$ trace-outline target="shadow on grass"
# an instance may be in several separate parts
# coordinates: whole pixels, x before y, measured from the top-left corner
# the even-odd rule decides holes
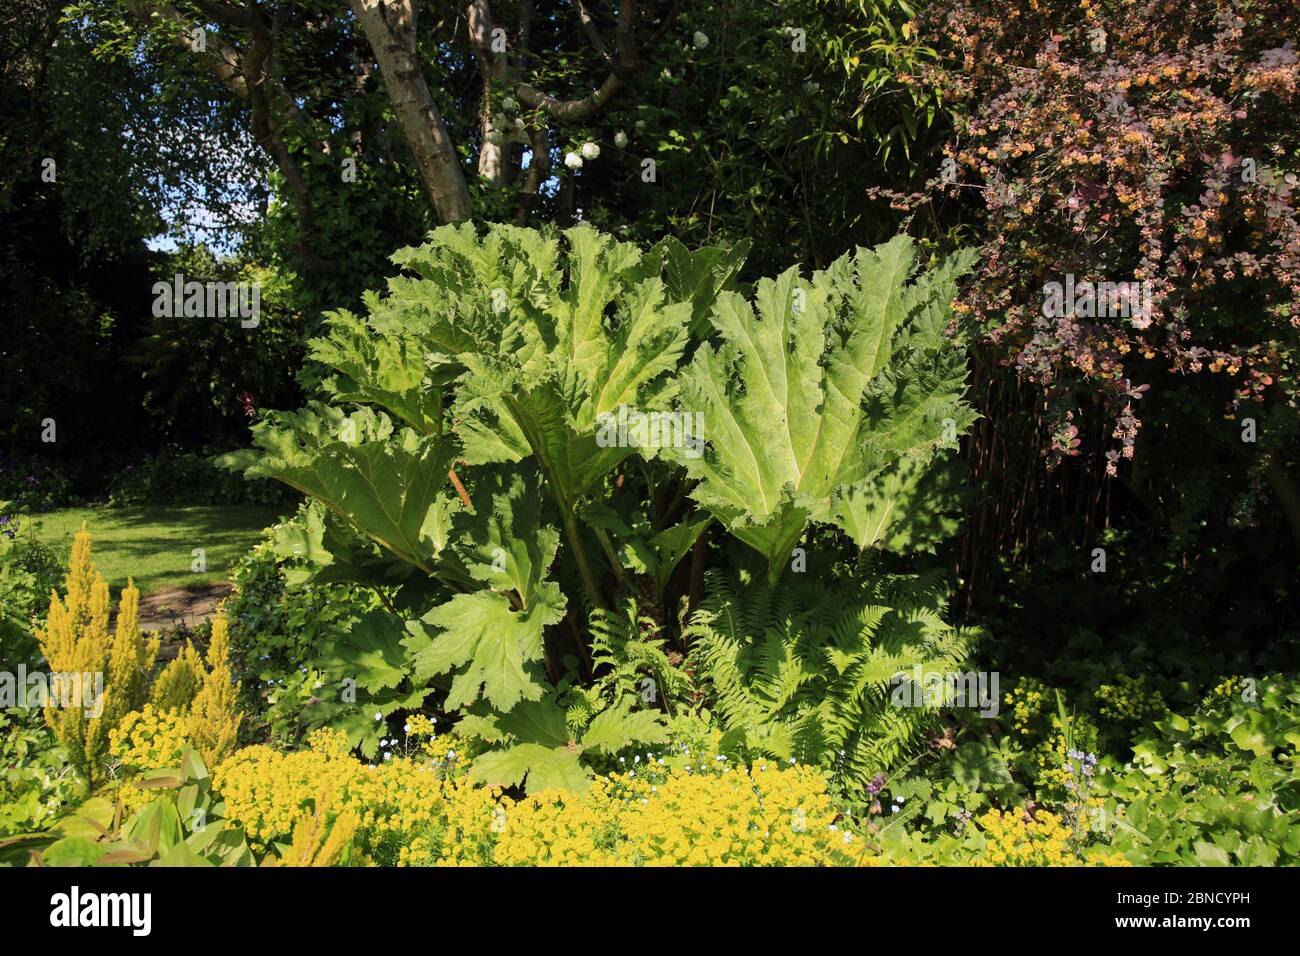
[[[240,557],[260,539],[262,529],[283,517],[288,509],[256,506],[135,506],[123,508],[84,508],[54,512],[38,517],[38,538],[56,548],[66,560],[73,538],[84,522],[93,537],[93,559],[115,595],[131,576],[143,595],[170,587],[185,587],[225,580]],[[194,571],[195,549],[202,549],[205,571]]]

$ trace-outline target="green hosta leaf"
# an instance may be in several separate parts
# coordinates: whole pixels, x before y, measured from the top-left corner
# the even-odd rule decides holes
[[[792,270],[757,285],[756,309],[737,294],[721,294],[712,315],[720,344],[701,346],[683,376],[679,400],[686,409],[704,411],[708,450],[702,458],[674,455],[700,483],[692,495],[736,536],[765,555],[771,577],[778,575],[811,519],[836,524],[863,540],[885,531],[863,497],[865,485],[905,456],[926,463],[939,446],[949,445],[974,416],[961,400],[965,374],[964,358],[949,342],[937,342],[930,331],[951,300],[953,280],[962,263],[949,263],[909,284],[914,268],[914,249],[909,238],[901,236],[873,250],[861,249],[805,281]],[[915,330],[910,323],[922,319],[925,327]]]

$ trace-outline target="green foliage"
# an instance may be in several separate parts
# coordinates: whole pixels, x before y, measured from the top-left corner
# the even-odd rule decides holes
[[[490,743],[505,745],[479,757],[470,768],[471,778],[488,785],[521,786],[526,782],[531,790],[538,791],[549,788],[583,789],[591,776],[591,770],[581,762],[584,756],[613,756],[633,745],[661,743],[669,739],[662,717],[655,709],[637,709],[626,699],[603,710],[594,717],[581,734],[572,734],[566,724],[565,713],[552,696],[538,701],[521,703],[507,714],[491,718],[467,718],[461,725]]]
[[[666,643],[653,619],[639,613],[634,602],[621,613],[593,610],[588,622],[591,635],[591,656],[595,678],[590,691],[595,698],[613,704],[633,697],[645,704],[662,705],[669,717],[686,704],[691,685],[685,673],[674,665],[673,658],[663,649]]]
[[[878,576],[854,586],[788,577],[773,587],[757,581],[739,588],[716,572],[707,579],[708,594],[684,635],[692,643],[691,659],[713,702],[715,717],[733,739],[759,752],[828,768],[846,791],[860,796],[876,774],[894,769],[914,751],[920,730],[935,718],[938,708],[896,704],[892,690],[898,674],[910,675],[918,665],[925,672],[951,673],[960,669],[971,649],[971,637],[944,623],[944,593],[938,576]]]
[[[1300,778],[1294,757],[1300,745],[1300,687],[1291,677],[1271,676],[1207,697],[1200,712],[1187,716],[1173,714],[1156,725],[1158,733],[1134,744],[1132,762],[1099,777],[1099,792],[1105,796],[1105,818],[1115,826],[1114,845],[1147,865],[1259,866],[1294,865],[1300,860]]]
[[[281,505],[293,500],[292,492],[277,486],[248,483],[214,466],[212,462],[213,450],[189,451],[174,447],[161,450],[119,470],[108,481],[105,495],[110,506],[149,505]]]
[[[321,516],[306,506],[297,517],[268,529],[267,537],[242,560],[234,575],[235,591],[226,606],[237,679],[241,682],[242,708],[249,716],[244,733],[250,739],[266,738],[282,746],[291,746],[321,725],[338,726],[363,753],[373,757],[387,728],[373,719],[376,709],[391,712],[411,694],[400,690],[409,662],[399,643],[403,633],[383,607],[393,590],[393,585],[361,586],[329,579],[333,566],[314,564],[301,548]]]
[[[67,764],[66,755],[36,708],[0,712],[0,811],[0,837],[42,829],[64,812],[65,807],[81,795],[81,785]]]
[[[735,537],[761,548],[775,570],[812,520],[851,532],[858,546],[912,550],[937,533],[913,516],[945,495],[924,483],[937,447],[952,445],[973,416],[962,401],[965,361],[943,332],[956,277],[969,263],[959,256],[920,274],[907,238],[845,258],[805,283],[792,272],[758,287],[758,316],[734,288],[745,248],[688,250],[673,239],[644,251],[583,226],[555,234],[507,226],[438,228],[425,245],[393,256],[410,274],[390,279],[388,296],[367,295],[367,318],[339,310],[310,344],[322,397],[299,412],[274,412],[254,426],[255,449],[225,456],[223,463],[254,478],[273,478],[305,493],[311,502],[298,521],[277,531],[276,548],[311,580],[365,583],[385,595],[383,604],[324,641],[309,674],[350,679],[357,698],[311,704],[371,754],[392,712],[419,706],[428,693],[470,733],[499,746],[475,763],[496,782],[575,783],[586,776],[583,762],[659,736],[662,718],[690,696],[679,651],[664,647],[682,635],[663,610],[685,555],[707,556],[711,512]],[[890,721],[856,714],[872,677],[859,678],[851,656],[869,642],[875,623],[844,647],[842,701],[824,715],[826,738],[854,749],[854,764],[892,759],[917,721],[902,720],[878,754],[864,724]],[[914,606],[900,594],[883,639],[940,644],[942,602]],[[703,421],[699,433],[655,433],[647,414],[684,414]],[[770,386],[787,372],[783,347],[793,337],[789,395]],[[736,463],[757,459],[773,471],[752,476]],[[796,287],[808,308],[791,312]],[[692,339],[711,325],[717,341]],[[683,510],[691,496],[708,510]]]
[[[121,805],[102,797],[93,797],[45,831],[0,841],[0,857],[15,863],[21,853],[29,858],[29,865],[56,866],[252,866],[256,863],[241,829],[221,817],[223,807],[213,792],[206,767],[196,752],[187,747],[178,768],[163,770],[138,784],[141,788],[160,791],[159,795],[123,821]]]
[[[861,250],[804,281],[792,270],[757,285],[756,310],[735,292],[721,295],[712,317],[720,342],[702,345],[683,374],[682,399],[687,408],[704,408],[711,448],[701,457],[678,453],[689,474],[700,481],[691,494],[736,536],[764,555],[771,580],[780,574],[811,519],[836,525],[862,549],[888,541],[891,526],[910,509],[927,464],[939,447],[951,447],[976,416],[963,401],[965,358],[943,336],[956,279],[971,263],[970,255],[950,259],[910,283],[916,269],[913,243],[902,235],[874,250]]]
[[[65,573],[64,563],[54,549],[35,536],[39,523],[14,513],[2,513],[0,519],[0,559],[0,658],[8,669],[13,670],[22,662],[32,666],[40,657],[33,629],[48,610],[52,593],[62,585]],[[0,502],[0,513],[6,510]]]

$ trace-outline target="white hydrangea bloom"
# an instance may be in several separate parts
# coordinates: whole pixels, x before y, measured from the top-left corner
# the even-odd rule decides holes
[[[598,145],[593,142],[587,142],[582,145],[581,150],[582,159],[593,161],[599,157],[600,153],[600,149]]]
[[[576,170],[583,165],[583,160],[581,156],[571,151],[566,153],[564,159],[564,163],[567,168]]]

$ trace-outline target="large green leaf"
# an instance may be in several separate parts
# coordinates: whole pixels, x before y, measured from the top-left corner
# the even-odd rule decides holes
[[[668,739],[661,713],[651,709],[632,710],[628,701],[609,707],[594,718],[579,741],[571,740],[565,724],[564,713],[552,693],[538,700],[520,703],[508,713],[479,721],[474,725],[491,741],[507,740],[509,745],[480,756],[471,767],[471,776],[480,783],[516,786],[526,783],[530,793],[550,788],[573,790],[585,789],[592,775],[580,760],[583,753],[594,750],[612,755],[632,745],[658,743]]]
[[[748,255],[753,243],[747,237],[729,248],[707,247],[692,252],[675,237],[668,237],[656,245],[654,251],[663,257],[665,279],[670,295],[677,301],[690,301],[692,308],[690,328],[692,333],[701,338],[709,332],[708,315],[718,294],[734,288],[734,280]]]
[[[348,629],[340,632],[322,652],[331,677],[350,677],[360,688],[375,693],[398,686],[407,675],[409,668],[408,654],[402,644],[406,634],[402,621],[385,610],[374,610],[353,621]]]
[[[409,563],[435,575],[437,558],[445,544],[445,531],[451,514],[458,507],[447,476],[458,449],[449,439],[419,434],[411,429],[394,430],[390,417],[363,407],[349,415],[333,407],[313,403],[303,411],[280,413],[253,429],[256,449],[225,456],[221,462],[228,467],[243,468],[248,478],[275,478],[318,500],[363,535]]]
[[[455,672],[445,705],[450,709],[466,707],[482,697],[498,709],[507,710],[521,699],[538,700],[545,690],[541,665],[544,627],[562,619],[566,602],[558,586],[548,582],[537,591],[535,603],[526,610],[515,610],[506,596],[490,590],[458,595],[427,613],[419,622],[410,622],[407,645],[414,651],[415,680],[420,681],[442,673]],[[434,637],[422,624],[439,632]]]
[[[683,376],[680,400],[685,408],[704,412],[708,449],[703,456],[673,453],[699,483],[692,496],[767,560],[771,578],[779,574],[811,519],[861,532],[862,508],[848,507],[881,472],[905,456],[924,464],[939,447],[950,446],[974,417],[963,400],[965,361],[954,343],[932,334],[937,315],[948,308],[955,290],[955,279],[970,257],[913,278],[915,249],[907,237],[901,236],[873,250],[861,249],[805,281],[793,270],[758,284],[754,307],[736,293],[720,296],[711,317],[720,342],[701,346]]]
[[[478,757],[472,767],[472,777],[483,785],[520,786],[526,784],[530,793],[549,789],[557,789],[573,791],[583,790],[589,785],[590,773],[581,765],[579,752],[532,743],[523,743],[506,749],[489,752]]]
[[[418,621],[409,622],[406,645],[414,654],[416,681],[441,674],[454,674],[446,705],[452,709],[469,705],[483,697],[496,709],[507,712],[520,700],[537,700],[542,694],[543,629],[563,618],[567,602],[558,585],[545,579],[559,546],[559,532],[542,522],[542,505],[534,471],[504,473],[485,471],[471,489],[475,510],[458,512],[453,522],[454,550],[470,578],[489,589],[456,596],[429,611]]]

